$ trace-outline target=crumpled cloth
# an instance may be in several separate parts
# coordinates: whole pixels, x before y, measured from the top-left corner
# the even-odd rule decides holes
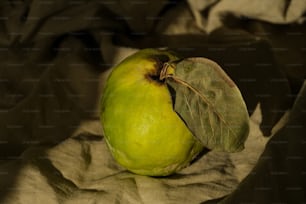
[[[231,193],[256,162],[260,151],[268,140],[261,135],[256,124],[252,121],[252,134],[248,140],[246,148],[242,154],[231,154],[220,152],[209,152],[197,160],[193,164],[174,175],[162,178],[154,178],[132,174],[117,165],[111,156],[101,133],[100,123],[96,121],[89,121],[82,124],[73,136],[50,149],[42,147],[32,148],[24,152],[20,162],[15,162],[1,166],[1,172],[10,172],[13,168],[18,175],[13,185],[9,183],[10,179],[6,179],[7,175],[2,175],[2,180],[6,185],[1,187],[8,191],[2,203],[38,203],[42,202],[53,203],[168,203],[196,203],[221,197]],[[12,185],[9,189],[7,185]]]
[[[223,21],[227,15],[232,15],[238,17],[253,19],[269,22],[269,23],[280,24],[301,23],[305,21],[305,16],[304,16],[306,5],[306,1],[302,0],[289,0],[291,1],[277,0],[265,1],[265,2],[258,0],[251,1],[239,0],[211,0],[207,1],[195,0],[189,0],[188,3],[190,4],[193,13],[196,18],[197,24],[205,30],[209,32],[214,30],[219,27],[223,25]],[[208,14],[207,18],[203,18],[203,10],[210,14]]]
[[[305,202],[305,164],[306,92],[304,80],[306,76],[305,61],[304,15],[306,6],[305,0],[241,1],[224,0],[154,1],[43,1],[34,0],[30,1],[0,1],[0,203],[182,203],[270,203],[277,202],[294,203]],[[116,164],[106,147],[99,117],[99,101],[105,81],[113,66],[130,54],[144,47],[168,48],[186,57],[193,56],[209,57],[219,63],[240,88],[249,110],[251,131],[243,151],[231,154],[223,152],[209,151],[202,155],[189,166],[172,176],[160,178],[149,177],[132,174]]]

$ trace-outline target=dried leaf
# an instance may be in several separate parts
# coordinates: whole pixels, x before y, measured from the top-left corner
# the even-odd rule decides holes
[[[187,58],[175,64],[166,64],[161,73],[161,78],[165,78],[168,85],[173,88],[175,92],[174,100],[174,109],[184,121],[195,137],[199,139],[203,145],[210,149],[231,152],[241,151],[244,147],[244,143],[248,135],[249,129],[249,117],[245,103],[238,88],[232,80],[227,75],[217,63],[205,58]]]

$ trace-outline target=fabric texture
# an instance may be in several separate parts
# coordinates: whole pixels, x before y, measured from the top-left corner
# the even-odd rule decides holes
[[[132,203],[274,203],[305,203],[306,164],[305,139],[306,126],[305,109],[306,86],[304,81],[306,76],[305,60],[306,30],[305,22],[306,0],[275,0],[271,1],[249,0],[225,0],[151,1],[145,0],[135,1],[61,0],[0,1],[0,203],[6,204],[25,203]],[[143,48],[169,48],[184,57],[197,56],[207,57],[217,62],[237,84],[246,102],[250,116],[250,134],[241,153],[230,153],[211,151],[203,153],[189,166],[169,177],[155,178],[132,174],[121,167],[113,160],[106,146],[99,117],[99,100],[106,80],[111,68],[127,56]]]

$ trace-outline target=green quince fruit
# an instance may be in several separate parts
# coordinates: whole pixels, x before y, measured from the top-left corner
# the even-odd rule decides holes
[[[107,144],[114,158],[120,165],[137,174],[152,176],[167,176],[187,166],[203,148],[201,144],[192,134],[183,121],[173,109],[173,103],[170,91],[168,87],[164,81],[159,79],[161,69],[166,62],[178,60],[178,57],[168,51],[164,51],[152,49],[144,49],[128,57],[115,67],[108,78],[101,99],[101,120],[104,133]]]

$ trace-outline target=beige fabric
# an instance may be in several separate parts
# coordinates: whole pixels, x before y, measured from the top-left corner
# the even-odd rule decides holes
[[[255,0],[251,1],[241,0],[213,0],[209,1],[193,0],[188,0],[189,3],[193,9],[194,14],[196,18],[198,25],[204,29],[205,31],[210,32],[221,26],[222,26],[222,21],[226,15],[233,15],[239,17],[243,17],[260,20],[272,23],[281,24],[295,23],[299,23],[304,22],[305,18],[303,15],[305,12],[306,4],[306,0],[293,0],[289,1],[281,0],[273,0],[267,1]],[[208,18],[203,18],[200,12],[203,12],[203,10],[208,10],[209,13]]]
[[[247,175],[255,164],[268,139],[262,136],[258,126],[260,114],[259,109],[250,121],[251,127],[251,133],[247,141],[245,151],[233,154],[212,151],[206,154],[194,163],[177,174],[166,178],[152,178],[144,176],[135,175],[118,166],[109,153],[101,132],[101,126],[99,120],[84,121],[70,138],[50,149],[42,147],[31,148],[22,154],[20,161],[1,166],[1,172],[10,173],[22,163],[22,167],[17,173],[16,182],[12,188],[8,189],[9,193],[2,202],[5,203],[81,203],[157,203],[198,203],[216,198],[222,197],[232,192],[243,178]],[[6,183],[5,178],[2,173],[2,182]]]

